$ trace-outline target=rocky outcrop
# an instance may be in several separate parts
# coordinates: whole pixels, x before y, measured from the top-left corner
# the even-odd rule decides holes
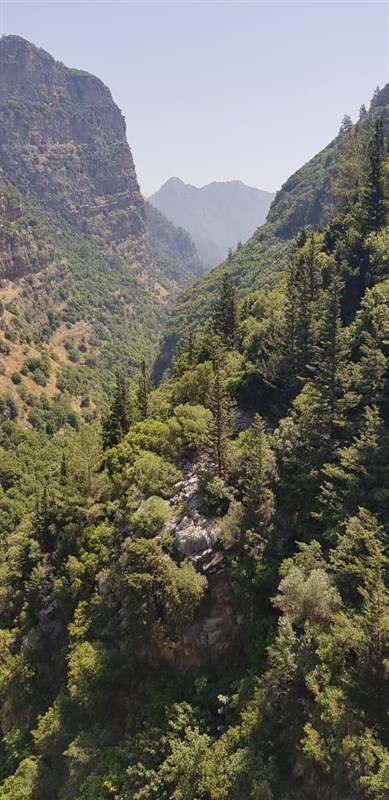
[[[217,540],[217,519],[206,516],[201,513],[202,504],[199,492],[197,470],[199,465],[187,463],[179,465],[183,475],[183,480],[178,482],[174,488],[174,493],[169,503],[173,511],[173,518],[165,527],[166,531],[170,533],[174,538],[176,555],[178,559],[186,559],[205,573],[209,572],[212,563],[216,567],[215,560],[222,569],[223,557],[216,557],[214,550]],[[182,508],[186,509],[183,516]]]
[[[144,205],[137,180],[132,155],[126,139],[125,121],[109,90],[98,78],[83,72],[67,68],[45,52],[19,37],[7,36],[0,41],[0,86],[2,125],[0,164],[13,184],[25,195],[30,195],[50,210],[58,211],[81,231],[107,248],[123,254],[131,265],[143,271],[152,263],[146,230]]]
[[[229,557],[217,546],[218,530],[218,520],[201,513],[202,505],[198,487],[197,464],[179,464],[184,479],[175,485],[174,494],[169,503],[173,513],[173,518],[165,527],[165,533],[170,533],[174,540],[174,551],[176,559],[189,561],[197,570],[206,575],[208,582],[205,597],[192,624],[185,629],[177,650],[173,653],[167,649],[163,654],[164,659],[175,661],[180,669],[185,670],[209,660],[218,661],[231,646],[236,646],[243,623],[243,616],[235,601],[232,585],[229,575]]]

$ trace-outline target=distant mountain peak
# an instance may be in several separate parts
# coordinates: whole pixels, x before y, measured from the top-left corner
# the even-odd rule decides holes
[[[162,186],[161,188],[171,187],[178,186],[185,186],[184,182],[179,178],[177,176],[173,176],[167,180]]]
[[[238,241],[246,241],[265,220],[275,194],[252,187],[247,186],[240,180],[235,180],[219,182],[215,181],[200,187],[184,183],[179,177],[172,177],[165,182],[158,191],[149,198],[150,203],[171,221],[189,232],[204,263],[211,267],[224,260],[230,247],[234,248]]]

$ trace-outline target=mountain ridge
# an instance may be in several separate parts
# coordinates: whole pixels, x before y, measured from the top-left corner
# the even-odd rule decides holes
[[[159,190],[148,198],[153,205],[175,224],[188,230],[195,243],[200,256],[207,266],[214,266],[225,258],[229,248],[234,247],[239,240],[245,241],[265,219],[271,201],[274,197],[273,193],[246,185],[240,180],[222,181],[213,181],[201,187],[185,183],[179,178],[175,176],[166,181]]]

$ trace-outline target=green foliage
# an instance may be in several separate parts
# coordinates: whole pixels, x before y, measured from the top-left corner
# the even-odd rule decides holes
[[[116,385],[112,405],[108,417],[105,419],[103,427],[103,442],[105,450],[119,444],[127,433],[133,421],[134,415],[129,395],[129,391],[126,380],[119,372],[116,376]]]
[[[210,388],[213,381],[213,368],[210,361],[206,361],[196,365],[193,370],[186,371],[174,384],[173,393],[174,401],[176,405],[180,405],[188,403],[194,405],[206,405],[209,400]]]
[[[192,405],[188,403],[176,406],[173,411],[173,416],[168,421],[170,438],[174,452],[185,452],[202,451],[205,445],[207,432],[211,421],[211,411],[201,405]]]
[[[191,620],[204,592],[206,580],[188,562],[178,566],[168,559],[161,558],[160,546],[155,540],[149,541],[143,538],[126,541],[120,566],[121,578],[118,589],[123,605],[123,609],[129,626],[141,639],[146,637],[157,647],[168,646],[173,648],[179,631]]]
[[[203,471],[200,476],[200,480],[199,484],[202,497],[206,509],[208,513],[218,516],[222,516],[227,512],[231,496],[231,492],[227,484],[220,476],[211,474],[212,472]]]
[[[171,494],[174,485],[180,478],[180,473],[175,467],[160,456],[149,451],[145,451],[135,458],[131,474],[142,494],[146,497],[150,497],[153,495],[158,495],[164,498],[168,498]]]
[[[137,402],[138,412],[141,420],[147,419],[149,411],[149,406],[150,382],[147,372],[145,363],[143,360],[141,367],[141,372],[138,383]]]
[[[233,418],[232,405],[226,387],[226,382],[225,377],[219,365],[216,365],[212,389],[209,402],[212,415],[208,428],[205,452],[205,459],[206,467],[208,472],[221,480],[225,477],[227,469],[227,443],[233,427]]]
[[[131,521],[134,526],[136,534],[147,538],[151,538],[158,534],[162,530],[163,526],[169,519],[171,515],[167,506],[161,497],[151,495],[141,504],[136,512],[132,516]]]
[[[216,302],[213,314],[213,324],[224,345],[229,348],[233,348],[236,340],[238,321],[238,301],[237,292],[230,276],[226,273],[223,278],[220,295]]]
[[[272,521],[274,513],[274,496],[271,487],[275,480],[276,474],[275,458],[268,444],[263,420],[257,413],[251,426],[244,437],[243,446],[242,465],[245,477],[245,482],[244,500],[247,511],[248,526],[254,528],[261,542],[270,538],[272,531]]]

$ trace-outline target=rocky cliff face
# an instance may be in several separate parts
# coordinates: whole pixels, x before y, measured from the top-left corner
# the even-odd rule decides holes
[[[6,179],[4,175],[0,173],[0,277],[14,280],[26,274],[47,267],[53,259],[53,247],[46,241],[43,230],[36,219],[28,214],[19,194]]]
[[[152,362],[174,296],[202,270],[190,238],[162,218],[149,220],[149,236],[144,202],[140,192],[131,151],[127,142],[125,121],[108,88],[97,78],[56,62],[49,54],[19,37],[9,36],[0,40],[0,94],[1,114],[0,151],[0,278],[4,279],[0,292],[0,300],[7,309],[0,338],[5,361],[0,370],[0,392],[17,392],[11,376],[22,368],[30,341],[39,344],[51,358],[50,385],[44,386],[32,381],[31,392],[47,392],[53,397],[64,389],[72,394],[77,407],[82,393],[98,399],[110,381],[111,370],[118,369],[132,377],[142,361]],[[2,343],[2,332],[8,341]]]
[[[144,270],[150,265],[151,259],[146,230],[144,205],[137,180],[132,155],[126,139],[125,122],[108,89],[98,78],[83,72],[67,68],[44,51],[18,37],[8,36],[0,41],[0,91],[3,123],[0,150],[0,164],[14,185],[24,194],[30,195],[52,211],[57,211],[82,232],[107,249],[123,254],[132,266]]]

